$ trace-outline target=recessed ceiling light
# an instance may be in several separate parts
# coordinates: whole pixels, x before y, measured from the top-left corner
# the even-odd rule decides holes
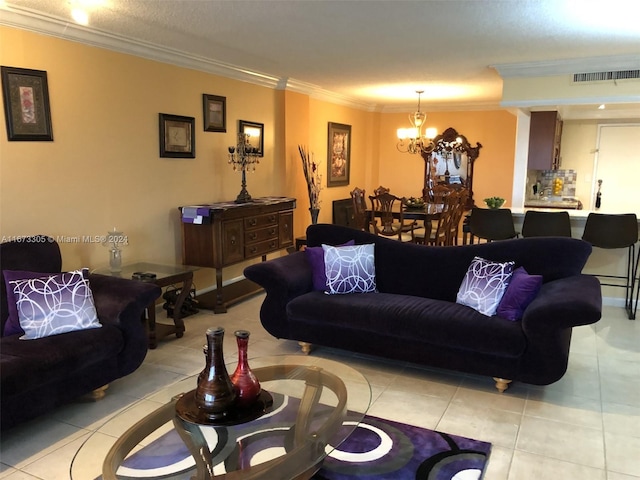
[[[85,10],[78,8],[74,8],[71,13],[72,17],[76,22],[77,23],[83,25],[88,25],[89,21],[88,14]]]
[[[597,108],[600,110],[604,110],[606,108],[605,105],[606,104],[602,104]]]

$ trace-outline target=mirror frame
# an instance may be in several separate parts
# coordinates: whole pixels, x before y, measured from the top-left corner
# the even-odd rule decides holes
[[[434,181],[431,177],[431,165],[433,157],[433,153],[438,153],[447,154],[453,152],[467,155],[467,175],[466,182],[462,185],[469,190],[469,194],[466,207],[471,210],[475,205],[473,195],[473,176],[474,164],[479,156],[479,152],[482,146],[478,141],[475,147],[471,145],[465,136],[459,133],[454,128],[449,127],[441,134],[435,137],[433,141],[433,147],[430,151],[421,153],[425,162],[425,170],[423,192],[425,199],[430,196],[431,188],[435,185]],[[436,182],[442,184],[448,184],[448,180],[444,182]]]

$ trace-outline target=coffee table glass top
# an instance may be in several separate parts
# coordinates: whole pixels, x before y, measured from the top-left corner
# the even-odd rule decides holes
[[[78,450],[71,465],[71,480],[156,478],[181,479],[209,479],[224,475],[225,479],[244,478],[278,480],[310,477],[321,465],[322,460],[352,433],[369,408],[371,397],[370,385],[363,375],[347,365],[325,359],[302,355],[252,358],[249,362],[265,390],[274,397],[273,407],[264,415],[256,420],[238,425],[221,427],[188,424],[175,415],[175,403],[180,395],[195,389],[197,376],[189,377],[139,401],[114,416],[93,433]],[[235,370],[235,362],[226,366],[230,374]]]

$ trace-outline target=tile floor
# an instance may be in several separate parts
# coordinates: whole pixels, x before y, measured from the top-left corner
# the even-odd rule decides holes
[[[372,403],[369,414],[493,443],[485,480],[573,479],[578,480],[640,480],[640,321],[628,321],[620,307],[604,307],[604,318],[595,325],[575,328],[568,372],[559,382],[544,388],[515,383],[504,395],[496,392],[491,379],[419,367],[414,365],[355,355],[327,348],[317,348],[312,354],[347,363],[361,371],[372,384]],[[208,326],[222,325],[229,333],[241,327],[251,331],[250,356],[299,353],[297,343],[273,339],[260,325],[258,315],[263,296],[259,295],[231,308],[226,315],[214,315],[207,310],[186,319],[187,331],[182,339],[171,337],[149,352],[143,365],[131,375],[112,383],[105,399],[96,403],[76,403],[61,408],[44,417],[4,433],[0,441],[0,478],[10,480],[42,479],[49,480],[68,479],[71,460],[83,441],[108,418],[129,404],[202,369],[204,333]],[[228,334],[225,339],[225,353],[230,361],[235,360],[235,338]]]

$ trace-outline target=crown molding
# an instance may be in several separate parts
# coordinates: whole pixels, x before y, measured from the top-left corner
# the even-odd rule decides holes
[[[629,55],[568,59],[521,63],[491,65],[499,74],[502,78],[525,77],[535,77],[550,76],[579,73],[587,73],[603,71],[610,71],[640,69],[640,54]]]
[[[276,76],[172,49],[152,43],[117,35],[94,28],[89,28],[61,19],[23,8],[11,7],[0,8],[0,25],[8,26],[110,50],[181,67],[213,74],[278,90],[286,90],[305,94],[312,98],[367,111],[376,111],[377,105],[359,101],[353,98],[323,89],[318,86],[289,78]]]

